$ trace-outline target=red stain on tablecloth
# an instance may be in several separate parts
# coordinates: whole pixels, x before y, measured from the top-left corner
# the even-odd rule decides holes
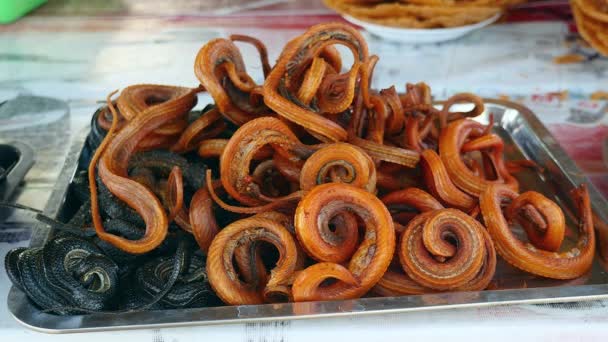
[[[595,186],[608,198],[608,160],[604,159],[604,146],[608,137],[608,126],[604,125],[599,125],[591,127],[579,126],[568,124],[555,124],[548,126],[548,128],[565,151],[587,175]]]

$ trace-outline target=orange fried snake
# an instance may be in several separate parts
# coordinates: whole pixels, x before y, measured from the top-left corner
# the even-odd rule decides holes
[[[548,278],[571,279],[586,275],[593,261],[596,242],[588,191],[584,185],[572,191],[580,221],[576,246],[566,248],[573,230],[566,224],[569,212],[519,178],[527,172],[548,172],[529,160],[509,160],[513,150],[491,129],[502,120],[488,112],[481,98],[469,93],[455,94],[442,103],[433,103],[430,87],[424,83],[407,83],[403,94],[394,86],[376,90],[371,83],[379,57],[369,53],[367,44],[356,28],[340,23],[317,24],[287,43],[273,66],[263,43],[254,37],[238,35],[210,40],[198,51],[193,68],[200,85],[196,88],[143,84],[126,87],[114,102],[110,95],[94,121],[105,134],[89,165],[92,221],[98,238],[130,254],[154,252],[169,235],[171,223],[190,235],[205,256],[210,287],[228,306],[279,302],[351,299],[367,295],[395,296],[452,291],[482,291],[496,279],[497,255],[521,271]],[[104,193],[136,214],[144,236],[130,240],[103,227],[111,215],[104,211]],[[136,154],[152,150],[172,154],[161,181],[153,170],[128,166]],[[250,43],[259,53],[260,75],[249,76],[238,46]],[[200,91],[207,91],[215,102],[201,111],[192,111]],[[345,65],[338,45],[348,49],[354,58]],[[519,225],[528,237],[522,242],[511,229]],[[489,124],[479,123],[482,114]]]
[[[570,249],[560,253],[556,252],[552,245],[556,241],[563,239],[565,221],[561,209],[548,199],[542,196],[519,195],[504,185],[491,185],[485,190],[480,199],[481,211],[489,232],[493,239],[498,253],[510,264],[527,272],[554,279],[571,279],[581,276],[590,269],[595,252],[595,239],[590,202],[587,188],[583,185],[573,191],[572,195],[579,212],[579,236],[576,245]],[[509,217],[513,219],[513,214],[528,204],[540,212],[543,217],[549,221],[544,232],[545,235],[557,235],[557,237],[540,238],[535,236],[531,238],[532,244],[527,244],[517,239],[510,230],[508,221],[503,214],[501,205],[504,200],[512,200],[507,210]],[[530,231],[533,227],[528,227],[525,231]]]
[[[393,223],[389,213],[384,205],[377,197],[362,189],[349,185],[338,183],[330,183],[317,186],[303,197],[295,212],[295,227],[298,238],[305,252],[321,262],[302,270],[295,278],[292,291],[295,301],[303,301],[356,298],[366,293],[382,276],[387,269],[393,256],[395,245],[395,235]],[[340,237],[329,232],[328,221],[342,211],[352,212],[361,218],[365,226],[364,237],[348,263],[348,267],[331,261],[332,255],[326,255],[327,249],[325,245],[339,245]],[[326,286],[321,286],[324,280],[334,277],[339,282]],[[349,228],[357,228],[356,224]]]

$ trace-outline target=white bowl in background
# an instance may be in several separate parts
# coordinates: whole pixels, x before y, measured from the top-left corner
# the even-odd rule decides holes
[[[387,26],[366,22],[347,15],[342,15],[346,20],[354,24],[362,27],[369,32],[387,40],[410,44],[419,43],[433,43],[451,40],[461,37],[473,31],[492,24],[500,18],[501,13],[499,13],[483,21],[474,24],[449,28],[416,29],[402,28]]]

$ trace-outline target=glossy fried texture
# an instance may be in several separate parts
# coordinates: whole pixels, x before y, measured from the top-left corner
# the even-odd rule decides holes
[[[471,195],[478,197],[490,184],[505,184],[513,190],[518,190],[518,185],[517,180],[509,173],[504,164],[504,160],[502,154],[504,147],[502,140],[494,138],[497,136],[485,134],[486,128],[481,124],[475,121],[467,119],[460,119],[449,124],[445,129],[441,130],[439,141],[439,154],[451,179],[455,185],[463,191]],[[467,152],[480,149],[487,149],[490,158],[492,159],[493,168],[499,178],[495,180],[489,180],[476,174],[466,166],[462,158],[463,149]],[[470,145],[465,147],[465,142]]]
[[[321,113],[336,114],[346,110],[351,104],[354,98],[356,84],[359,78],[361,63],[355,61],[355,63],[348,72],[344,74],[330,73],[326,74],[321,83],[317,95],[317,104]]]
[[[377,170],[377,186],[386,191],[395,191],[418,186],[423,183],[423,181],[418,173],[417,169],[409,168],[394,164],[385,163],[381,163]]]
[[[108,142],[107,149],[105,140],[97,151],[91,163],[89,171],[89,179],[91,190],[93,221],[97,235],[102,239],[129,253],[138,254],[147,252],[157,247],[164,239],[167,233],[168,223],[167,215],[158,198],[146,187],[128,178],[127,169],[129,160],[140,140],[155,129],[170,121],[184,116],[196,103],[195,91],[192,89],[175,87],[173,97],[165,102],[152,106],[129,122],[114,136],[109,139],[110,132],[106,138]],[[146,224],[146,230],[144,236],[138,240],[129,240],[122,237],[104,232],[97,204],[93,199],[96,195],[94,169],[99,158],[98,172],[101,179],[110,192],[123,201],[130,207],[136,210]]]
[[[576,245],[569,250],[560,252],[547,251],[521,241],[514,236],[502,211],[501,204],[506,200],[515,201],[511,208],[512,211],[524,204],[530,205],[544,216],[548,214],[554,216],[550,224],[563,225],[563,213],[552,205],[548,205],[548,199],[529,201],[529,195],[518,201],[518,194],[504,185],[489,185],[480,198],[481,211],[489,232],[495,244],[497,252],[508,262],[512,265],[527,272],[548,278],[559,279],[573,279],[586,273],[592,265],[596,243],[590,201],[586,186],[582,185],[571,193],[579,212],[578,239]]]
[[[320,291],[329,291],[322,288],[322,283],[329,279],[334,279],[340,282],[343,287],[350,287],[355,288],[361,286],[361,281],[347,268],[337,263],[327,262],[321,262],[308,267],[299,273],[294,280],[293,286],[294,292],[294,300],[297,302],[303,301],[326,300],[330,298],[328,294],[322,293]],[[335,299],[346,299],[339,296]]]
[[[261,198],[260,186],[254,183],[252,178],[249,174],[250,164],[255,155],[265,146],[269,144],[287,154],[292,155],[292,151],[296,150],[305,154],[313,153],[306,146],[302,144],[288,126],[278,119],[270,117],[266,117],[253,120],[242,126],[237,130],[223,150],[220,160],[220,168],[222,185],[228,194],[240,202],[250,206],[260,205],[268,202]]]
[[[207,259],[207,270],[211,286],[224,303],[231,305],[259,304],[264,303],[264,293],[281,291],[289,295],[288,285],[296,267],[297,257],[296,245],[292,236],[284,226],[270,219],[257,216],[237,221],[223,228],[213,241],[209,249]],[[233,265],[234,252],[238,247],[252,241],[264,241],[273,245],[279,251],[279,259],[268,280],[263,288],[258,288],[253,284],[246,284],[241,281]]]
[[[410,110],[409,108],[413,108],[420,105],[428,105],[432,104],[432,100],[431,91],[430,87],[424,82],[414,84],[410,83],[406,83],[406,91],[404,94],[400,94],[399,97],[403,107],[406,112]]]
[[[440,117],[440,125],[442,128],[447,126],[448,123],[459,119],[466,118],[470,118],[475,117],[483,113],[485,106],[482,98],[470,93],[461,93],[454,95],[444,102],[442,109],[439,115]],[[471,110],[464,112],[454,112],[450,111],[451,107],[458,103],[462,103],[473,104],[474,106]]]
[[[434,196],[449,206],[464,210],[469,210],[476,205],[476,201],[470,196],[459,189],[454,185],[441,159],[434,150],[425,150],[421,155],[421,164],[425,181],[427,187]]]
[[[268,53],[265,45],[259,40],[253,37],[245,35],[236,34],[232,34],[229,39],[235,42],[243,42],[251,44],[256,48],[260,56],[261,63],[263,71],[264,77],[267,77],[270,72],[271,68],[268,59]]]
[[[557,252],[562,244],[565,233],[565,218],[559,206],[538,192],[530,191],[521,194],[508,205],[505,211],[505,216],[508,222],[518,222],[524,229],[530,242],[536,247],[548,251]]]
[[[599,0],[572,0],[570,2],[573,15],[576,22],[578,31],[585,40],[602,55],[608,56],[608,35],[607,31],[608,25],[608,6],[605,1]]]
[[[213,209],[213,201],[206,187],[204,187],[197,190],[195,194],[192,197],[189,210],[189,221],[191,225],[193,235],[197,243],[202,251],[207,252],[208,249],[214,237],[216,236],[220,229],[215,217]]]
[[[413,187],[392,192],[382,197],[382,202],[386,205],[393,216],[393,221],[400,223],[395,225],[397,242],[401,235],[409,222],[419,214],[409,210],[413,209],[421,213],[443,209],[443,205],[430,194],[423,190]],[[429,288],[421,285],[405,274],[399,263],[398,248],[396,249],[392,265],[374,287],[372,292],[384,296],[399,296],[413,294],[420,294],[434,292],[435,290]]]
[[[301,103],[305,105],[309,105],[312,100],[319,90],[322,82],[327,70],[330,66],[323,58],[319,57],[315,57],[312,62],[311,66],[306,72],[303,79],[297,95],[298,99]]]
[[[340,182],[363,188],[370,192],[374,192],[376,185],[376,174],[374,162],[365,152],[355,146],[344,143],[335,143],[320,149],[311,155],[304,164],[300,172],[300,188],[303,190],[310,190],[317,185],[325,183],[329,181],[334,182]]]
[[[477,221],[466,214],[456,209],[442,209],[421,214],[412,220],[402,235],[398,247],[399,259],[404,270],[410,277],[423,286],[438,290],[461,289],[475,289],[479,290],[487,287],[495,271],[496,257],[492,240],[482,225]]]
[[[43,247],[19,248],[8,253],[5,262],[10,280],[43,310],[64,314],[125,309],[119,312],[217,305],[220,299],[228,305],[351,299],[372,295],[393,296],[511,287],[515,283],[501,275],[494,279],[497,252],[511,265],[537,276],[575,280],[561,285],[570,285],[588,281],[596,242],[593,217],[584,185],[572,194],[580,215],[579,234],[573,248],[563,209],[550,199],[532,190],[519,195],[517,179],[529,180],[533,171],[545,179],[553,174],[529,160],[504,161],[516,150],[492,132],[495,117],[486,111],[483,99],[468,93],[455,94],[442,104],[433,101],[429,85],[406,83],[404,93],[393,85],[380,90],[372,87],[373,72],[380,58],[369,55],[366,43],[356,29],[340,22],[316,25],[288,42],[272,68],[265,45],[254,37],[238,35],[209,41],[197,54],[194,68],[201,85],[195,89],[145,84],[126,87],[115,102],[110,94],[104,107],[95,112],[86,146],[95,151],[87,172],[78,171],[71,186],[81,205],[65,224],[33,210],[41,222],[51,224],[55,234]],[[259,51],[263,81],[258,85],[248,73],[235,41],[251,44]],[[198,93],[207,90],[215,102],[193,112]],[[592,0],[576,0],[575,17],[588,10]],[[587,20],[580,32],[599,31],[598,24]],[[314,308],[313,303],[293,306],[298,313]],[[353,59],[343,58],[337,44],[351,51]],[[471,119],[485,112],[486,125]],[[529,243],[516,239],[522,227]],[[383,12],[403,6],[380,6]],[[22,205],[0,204],[24,210]],[[597,240],[604,241],[600,226]],[[523,288],[528,279],[519,275]],[[89,163],[86,152],[80,163]],[[423,296],[434,301],[440,296]]]
[[[218,38],[210,41],[201,48],[195,59],[194,71],[201,84],[212,96],[221,114],[235,124],[240,125],[264,113],[266,109],[258,105],[251,105],[250,96],[256,86],[252,78],[247,74],[244,62],[238,49],[234,43],[228,39]]]
[[[425,212],[444,209],[444,207],[435,197],[423,190],[413,187],[392,192],[382,197],[381,199],[384,204],[391,209],[391,212],[395,212],[395,216],[400,215],[402,207],[412,208],[420,212]],[[395,220],[403,224],[407,224],[407,222],[401,222],[397,219]],[[413,213],[411,214],[415,215],[417,214]]]
[[[401,133],[405,127],[405,112],[396,89],[393,85],[390,88],[384,89],[380,91],[380,94],[390,111],[389,115],[387,115],[385,127],[387,135],[395,135]]]
[[[387,104],[379,94],[371,94],[369,100],[371,107],[367,109],[368,121],[367,130],[365,139],[382,145],[384,142],[386,132],[387,120],[390,111]],[[358,129],[359,132],[362,129]]]
[[[303,198],[296,209],[295,224],[298,240],[307,254],[322,262],[328,262],[333,265],[311,266],[298,273],[294,281],[293,295],[294,301],[327,300],[357,298],[369,291],[382,276],[387,269],[393,256],[395,245],[395,235],[393,223],[388,211],[379,199],[365,190],[341,183],[330,183],[316,186]],[[347,270],[335,262],[330,261],[333,253],[326,253],[333,246],[339,245],[340,240],[334,235],[327,234],[327,223],[336,215],[345,211],[354,213],[364,222],[365,231],[363,239],[349,261]],[[338,281],[332,285],[320,286],[324,280],[336,277]]]
[[[184,153],[199,148],[200,142],[204,140],[216,137],[220,133],[226,129],[226,123],[221,119],[222,117],[217,107],[215,107],[204,113],[192,123],[186,127],[180,135],[178,140],[171,148],[172,151],[179,153]]]
[[[168,178],[166,187],[167,197],[171,205],[169,209],[168,217],[168,221],[173,221],[179,213],[183,208],[184,204],[184,197],[183,188],[184,188],[182,171],[178,166],[174,166],[171,171]]]
[[[127,87],[123,89],[116,103],[122,117],[129,121],[133,120],[147,109],[158,104],[169,100],[175,96],[176,87],[163,85],[145,84],[138,84]],[[156,136],[174,136],[181,133],[187,125],[185,118],[175,118],[154,131]]]
[[[304,34],[289,42],[282,52],[276,64],[266,79],[263,87],[264,99],[265,104],[281,116],[303,127],[323,141],[344,141],[347,137],[346,129],[322,116],[322,112],[314,109],[298,100],[299,85],[307,70],[315,58],[319,57],[326,48],[335,44],[345,45],[352,51],[355,61],[347,75],[325,80],[326,84],[318,87],[330,90],[322,97],[327,111],[334,112],[342,110],[349,106],[354,95],[355,79],[360,64],[368,59],[367,45],[357,30],[347,25],[340,23],[328,23],[313,26]],[[319,72],[318,77],[323,77]]]
[[[381,144],[354,136],[349,136],[348,142],[361,148],[369,155],[373,158],[379,160],[401,165],[412,168],[416,166],[420,159],[420,155],[418,152],[411,150],[388,145]]]
[[[203,158],[207,158],[220,157],[225,148],[228,143],[228,139],[207,139],[200,142],[198,148],[198,154]]]
[[[207,170],[206,176],[207,182],[207,186],[209,193],[215,202],[219,206],[225,210],[233,213],[246,214],[258,214],[288,206],[290,202],[298,201],[303,195],[303,191],[296,191],[286,196],[282,197],[264,205],[253,207],[241,207],[229,204],[223,201],[214,190],[215,185],[212,184],[212,179],[211,170]]]
[[[234,261],[239,274],[245,283],[256,286],[262,289],[267,282],[270,275],[263,258],[268,252],[268,248],[264,248],[260,241],[255,241],[251,240],[240,245],[235,249]],[[267,211],[257,215],[257,217],[269,219],[274,221],[284,226],[293,236],[295,233],[293,226],[292,218],[275,211]],[[289,296],[288,288],[283,287],[272,290],[268,290],[264,292],[265,301],[269,302],[289,300]],[[297,253],[297,260],[295,268],[297,270],[301,269],[304,261],[302,257],[302,252],[296,243]]]
[[[380,281],[373,287],[373,293],[380,296],[389,297],[412,295],[416,295],[437,292],[437,291],[421,285],[415,281],[401,270],[393,270],[389,268]]]

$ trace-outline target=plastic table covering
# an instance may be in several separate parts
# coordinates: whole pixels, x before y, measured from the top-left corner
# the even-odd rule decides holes
[[[41,209],[47,200],[72,138],[87,125],[93,112],[109,92],[136,83],[155,83],[193,86],[198,83],[193,72],[193,61],[198,50],[207,40],[237,32],[255,36],[267,43],[272,62],[287,41],[310,25],[339,18],[319,9],[304,11],[254,11],[218,16],[182,16],[133,15],[114,17],[61,17],[41,15],[26,18],[10,26],[0,27],[0,103],[7,101],[0,109],[0,141],[18,139],[35,147],[38,160],[14,200]],[[374,87],[381,88],[394,84],[401,90],[406,82],[424,81],[430,84],[436,99],[443,99],[456,92],[469,91],[488,97],[507,98],[528,105],[549,128],[570,155],[604,194],[608,194],[608,171],[603,149],[608,137],[608,102],[601,99],[608,90],[608,59],[596,56],[585,48],[566,21],[508,23],[495,25],[453,42],[415,46],[388,43],[365,33],[371,52],[381,57],[374,74]],[[322,319],[94,333],[85,334],[90,341],[103,341],[114,338],[148,341],[214,340],[231,341],[308,341],[312,339],[365,341],[397,338],[469,340],[489,338],[493,340],[593,340],[608,336],[608,301],[536,305],[522,305]],[[0,333],[3,341],[15,341],[33,337],[37,340],[82,340],[83,335],[48,335],[34,332],[18,324],[8,313],[5,303],[10,284],[2,265],[0,269]],[[32,217],[18,211],[0,225],[0,256],[15,247],[28,245]],[[254,48],[241,45],[248,69],[257,81],[261,81],[261,70]],[[581,50],[590,56],[586,61],[573,64],[555,64],[553,58]],[[47,103],[41,107],[32,107],[32,99]],[[210,99],[204,95],[198,103],[205,105]]]

